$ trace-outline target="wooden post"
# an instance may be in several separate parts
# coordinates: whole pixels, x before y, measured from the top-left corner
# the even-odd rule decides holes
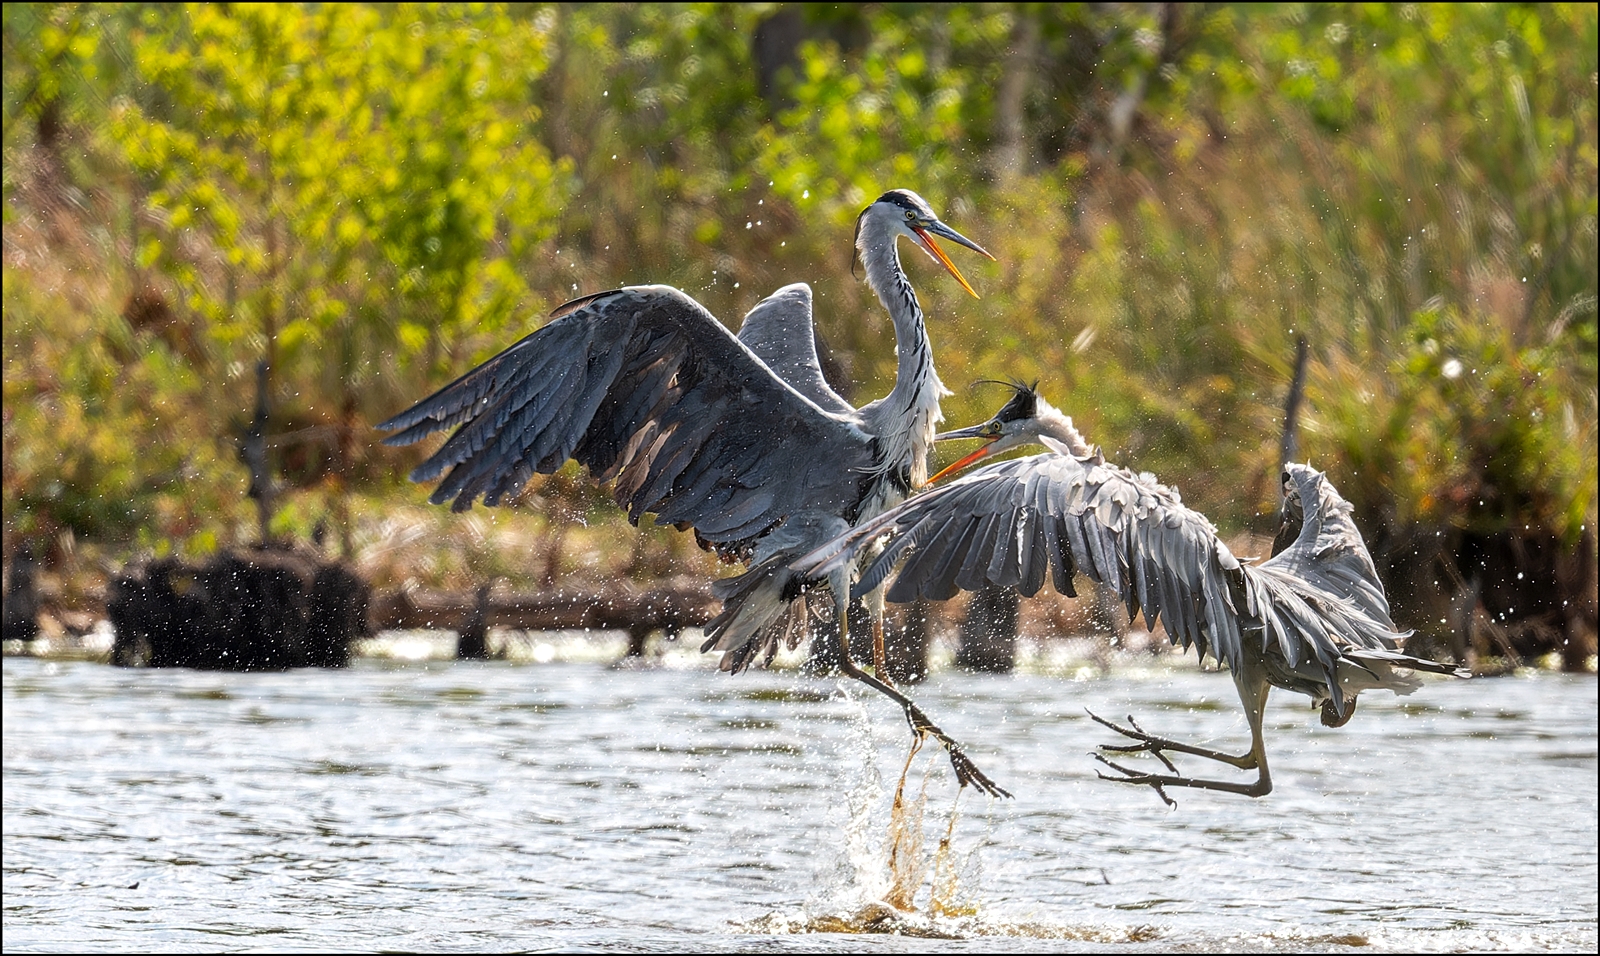
[[[38,619],[39,603],[34,577],[35,568],[31,550],[27,545],[22,545],[14,555],[4,598],[3,615],[3,640],[33,641],[38,635],[39,631]]]
[[[930,641],[929,615],[931,605],[925,600],[919,600],[902,607],[897,628],[886,622],[886,663],[890,679],[897,684],[916,683],[924,679],[928,671],[928,653]]]
[[[256,401],[253,420],[239,441],[239,458],[250,470],[250,483],[246,494],[256,503],[259,531],[259,543],[263,548],[269,544],[270,520],[274,511],[274,501],[277,491],[268,459],[266,435],[269,416],[269,364],[265,359],[256,364]]]
[[[960,627],[960,642],[956,658],[956,665],[979,671],[1006,673],[1014,670],[1020,597],[1015,588],[992,585],[987,585],[974,593],[968,604],[967,614]]]
[[[625,657],[632,658],[643,658],[645,652],[647,639],[653,628],[644,624],[636,624],[628,627],[628,645]]]
[[[487,642],[489,599],[491,585],[486,583],[477,587],[474,604],[459,634],[456,657],[459,660],[485,660],[489,658]]]
[[[1306,336],[1300,335],[1297,339],[1295,366],[1289,390],[1285,402],[1285,417],[1280,446],[1279,472],[1281,477],[1283,468],[1298,455],[1298,416],[1303,397],[1309,350]],[[1280,503],[1284,494],[1281,480],[1276,478]]]

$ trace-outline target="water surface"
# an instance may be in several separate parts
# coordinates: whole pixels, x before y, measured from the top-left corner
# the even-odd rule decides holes
[[[1493,680],[1432,680],[1411,699],[1368,694],[1346,728],[1323,729],[1303,698],[1276,693],[1266,721],[1276,791],[1262,800],[1176,789],[1172,812],[1148,789],[1097,781],[1088,750],[1109,737],[1082,712],[1137,716],[1146,729],[1238,752],[1249,739],[1230,680],[1180,659],[1095,680],[940,673],[913,694],[1016,800],[956,796],[946,760],[930,747],[914,759],[907,794],[927,793],[913,913],[876,904],[893,890],[884,833],[910,737],[897,709],[877,696],[788,672],[723,676],[700,664],[623,670],[564,660],[535,664],[359,661],[348,671],[252,675],[116,669],[93,663],[7,658],[4,662],[4,937],[7,951],[294,949],[917,950],[935,935],[942,950],[1563,950],[1596,950],[1596,679],[1545,674]],[[1238,772],[1179,757],[1183,771],[1214,776]],[[935,860],[953,810],[958,813],[948,854]]]

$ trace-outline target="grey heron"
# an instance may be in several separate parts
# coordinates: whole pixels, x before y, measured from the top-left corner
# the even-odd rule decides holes
[[[1148,734],[1130,716],[1128,728],[1091,716],[1135,743],[1103,746],[1097,757],[1117,773],[1104,779],[1151,786],[1170,805],[1165,787],[1192,787],[1260,797],[1272,789],[1262,736],[1262,718],[1270,686],[1305,693],[1320,707],[1324,725],[1340,727],[1353,715],[1357,693],[1377,687],[1408,695],[1421,683],[1400,669],[1452,673],[1454,668],[1400,653],[1405,634],[1397,631],[1380,581],[1346,502],[1320,472],[1295,463],[1285,468],[1285,523],[1300,525],[1289,544],[1262,564],[1245,564],[1230,553],[1207,518],[1184,506],[1176,490],[1111,463],[1031,387],[1017,386],[1011,400],[987,423],[938,435],[939,440],[981,438],[985,443],[933,479],[1024,444],[1043,444],[1048,452],[989,465],[868,519],[795,566],[804,574],[830,574],[859,564],[858,591],[880,589],[891,572],[888,601],[941,600],[990,584],[1015,587],[1028,597],[1038,592],[1048,572],[1057,590],[1071,597],[1076,570],[1117,590],[1132,619],[1142,610],[1148,628],[1163,620],[1170,640],[1228,665],[1246,712],[1252,740],[1248,753],[1233,755]],[[1182,777],[1164,751],[1204,757],[1258,773],[1254,783]],[[1171,774],[1141,773],[1112,761],[1103,754],[1149,751],[1165,763]]]
[[[516,492],[534,473],[551,473],[574,458],[602,482],[613,482],[613,497],[635,523],[649,511],[658,523],[693,530],[699,542],[727,560],[746,562],[749,570],[713,585],[724,609],[707,625],[704,651],[722,651],[721,669],[737,673],[754,661],[770,662],[782,640],[794,647],[806,631],[805,583],[788,567],[794,560],[902,499],[924,481],[945,390],[936,374],[922,310],[899,260],[898,239],[908,238],[950,273],[970,294],[977,294],[934,240],[942,237],[993,259],[987,251],[942,222],[918,194],[896,188],[868,205],[858,217],[854,244],[868,282],[892,318],[897,342],[897,374],[890,394],[859,409],[851,406],[823,378],[813,342],[810,287],[787,286],[752,309],[736,337],[690,296],[666,285],[636,286],[585,296],[557,308],[550,322],[418,404],[382,423],[391,445],[405,445],[451,427],[455,433],[410,475],[417,483],[443,478],[429,499],[465,511],[480,496],[492,507]],[[882,673],[882,599],[868,602],[874,616],[876,675],[856,666],[848,652],[850,568],[829,579],[844,652],[843,671],[899,702],[916,736],[933,735],[947,747],[960,784],[1007,796]]]

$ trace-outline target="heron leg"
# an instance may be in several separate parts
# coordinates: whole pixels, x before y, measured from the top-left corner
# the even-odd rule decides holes
[[[843,651],[841,669],[847,675],[877,690],[900,705],[914,734],[919,738],[930,736],[939,741],[946,749],[960,786],[974,785],[980,790],[992,796],[1011,797],[1010,793],[997,785],[980,770],[965,753],[961,745],[930,720],[910,699],[886,682],[860,668],[852,659],[849,649],[848,607],[847,598],[841,602],[837,596],[840,592],[836,591],[836,603],[842,624],[839,630]]]
[[[884,619],[885,611],[885,601],[882,587],[862,597],[863,605],[872,617],[874,674],[890,686],[894,686],[894,682],[889,674],[886,655]]]
[[[893,686],[893,682],[888,673],[886,657],[884,625],[882,616],[876,616],[873,621],[874,659],[874,672],[883,681]]]
[[[1100,779],[1152,787],[1168,806],[1176,807],[1176,802],[1165,793],[1165,787],[1183,787],[1233,793],[1254,797],[1266,796],[1272,789],[1262,730],[1265,706],[1270,687],[1264,679],[1235,679],[1251,730],[1252,742],[1250,752],[1238,756],[1169,740],[1145,733],[1130,716],[1131,731],[1090,713],[1092,718],[1103,725],[1140,742],[1130,745],[1102,745],[1101,750],[1117,753],[1149,752],[1157,756],[1172,773],[1168,775],[1143,773],[1117,763],[1101,753],[1094,754],[1096,759],[1117,772],[1119,777],[1096,770]],[[1162,751],[1184,753],[1224,762],[1241,769],[1257,769],[1258,777],[1252,784],[1182,776]]]

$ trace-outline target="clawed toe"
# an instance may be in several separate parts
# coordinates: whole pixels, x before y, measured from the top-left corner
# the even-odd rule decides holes
[[[1123,775],[1119,776],[1109,775],[1097,769],[1097,776],[1103,780],[1149,786],[1153,789],[1169,808],[1176,809],[1177,803],[1164,790],[1165,779],[1138,772],[1114,762],[1099,753],[1093,753],[1094,758]]]
[[[908,705],[905,709],[907,719],[913,732],[919,739],[930,736],[937,740],[945,747],[960,786],[974,785],[981,791],[991,796],[1011,798],[1012,794],[997,785],[980,770],[964,752],[960,744],[934,724],[914,705]]]
[[[970,783],[983,792],[991,796],[1010,798],[1012,794],[997,785],[980,770],[975,765],[954,742],[946,740],[940,740],[946,747],[959,782],[962,787]]]
[[[1161,751],[1173,742],[1149,734],[1142,729],[1132,715],[1127,716],[1127,720],[1132,729],[1124,727],[1102,718],[1086,709],[1091,718],[1102,725],[1120,734],[1139,742],[1131,744],[1099,744],[1099,749],[1104,752],[1121,753],[1131,753],[1146,752],[1153,754],[1174,774],[1178,773],[1177,766]]]
[[[1129,727],[1108,721],[1089,711],[1089,716],[1099,724],[1136,742],[1129,744],[1102,744],[1092,756],[1122,776],[1116,776],[1097,771],[1102,780],[1151,786],[1168,806],[1176,808],[1176,803],[1165,792],[1164,787],[1185,787],[1235,793],[1255,797],[1262,796],[1271,791],[1271,783],[1260,742],[1258,720],[1252,720],[1252,751],[1243,755],[1233,755],[1156,736],[1144,731],[1131,715],[1127,718]],[[1201,757],[1247,770],[1255,769],[1258,773],[1256,782],[1247,784],[1194,778],[1182,775],[1165,751]],[[1150,753],[1162,762],[1171,775],[1142,773],[1109,760],[1106,754]]]

